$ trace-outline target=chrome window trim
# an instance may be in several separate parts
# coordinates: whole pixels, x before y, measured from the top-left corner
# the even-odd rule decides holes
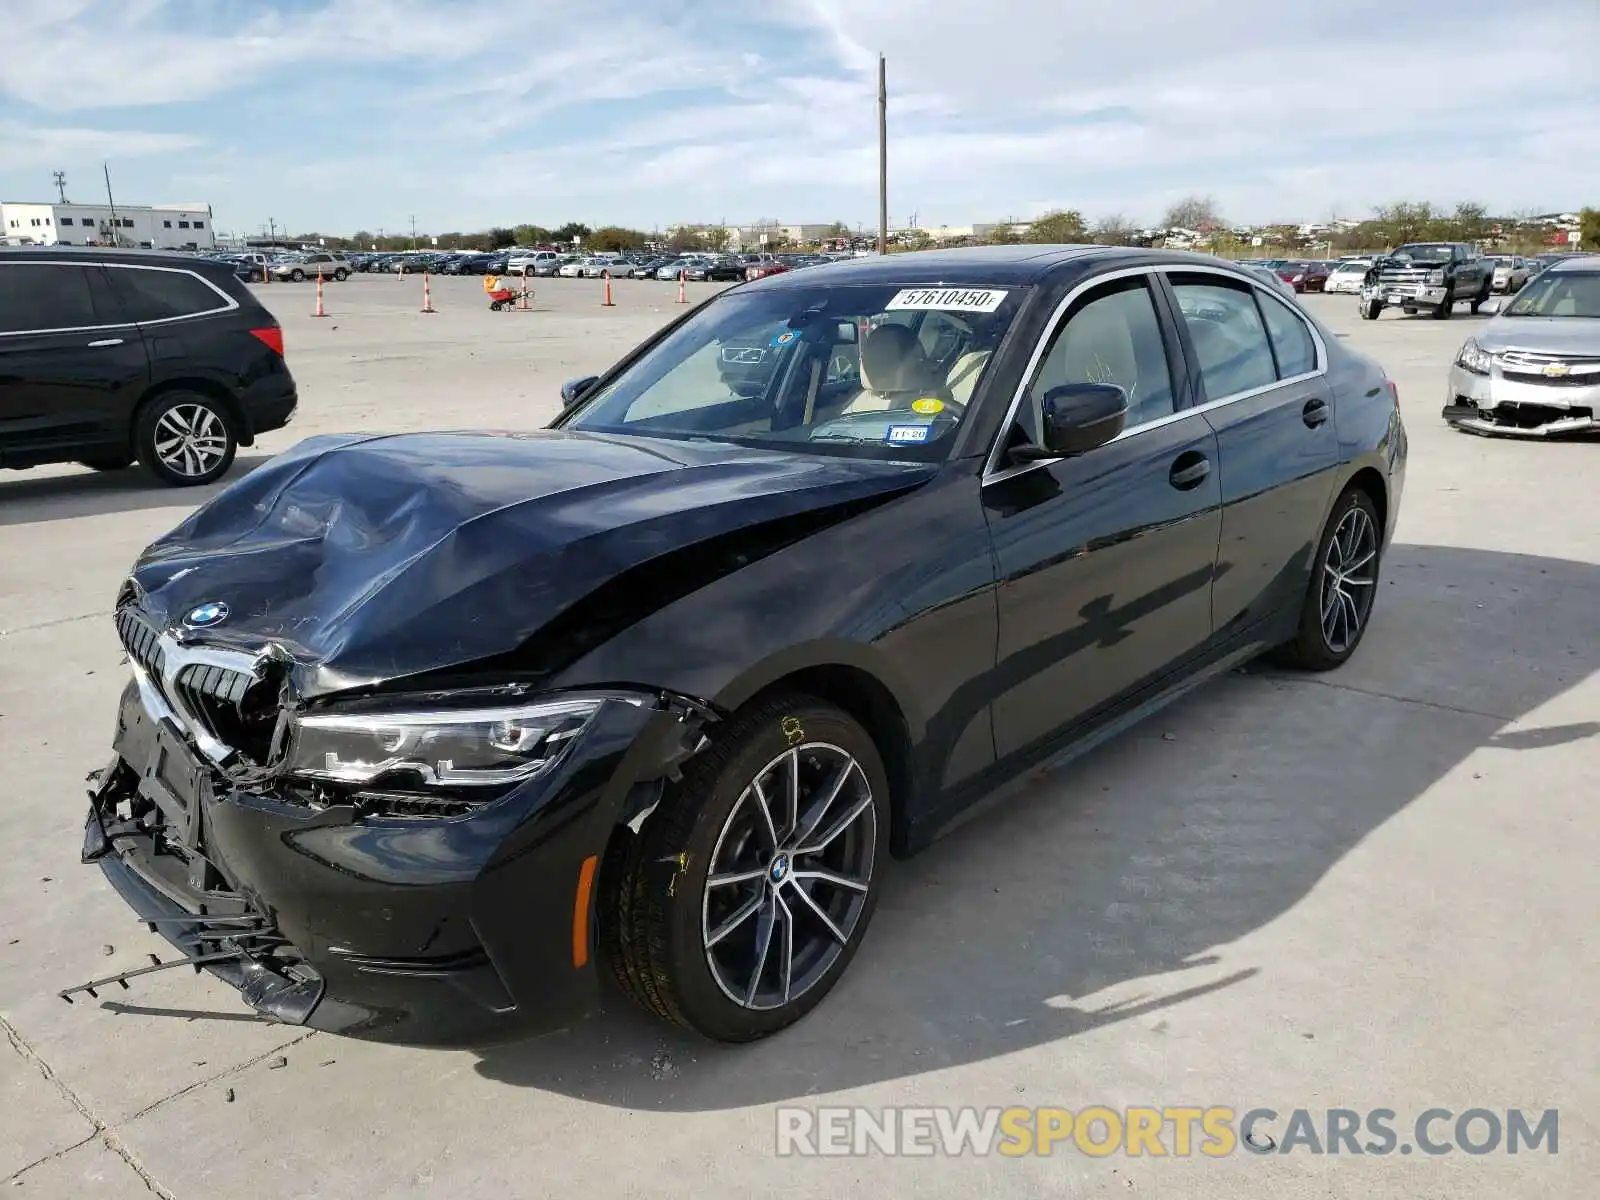
[[[0,262],[0,268],[19,266],[53,266],[98,267],[109,270],[140,270],[187,274],[217,294],[222,303],[219,307],[176,316],[145,321],[127,321],[86,326],[0,331],[0,338],[88,332],[99,330],[156,326],[234,311],[241,307],[238,301],[196,271],[186,267],[159,266],[151,264],[117,263],[86,259],[42,259]]]
[[[1260,282],[1241,271],[1216,267],[1206,264],[1164,263],[1120,269],[1098,275],[1075,286],[1057,305],[1030,359],[985,463],[981,486],[1002,482],[1038,467],[1059,463],[1063,458],[1044,459],[1007,467],[998,466],[1007,435],[1018,414],[1032,380],[1065,313],[1080,296],[1101,284],[1139,275],[1210,274],[1263,292]],[[1317,325],[1294,305],[1284,303],[1311,331],[1317,357],[1316,370],[1225,396],[1128,428],[1105,444],[1111,445],[1152,430],[1281,388],[1326,375],[1328,368],[1327,346]]]

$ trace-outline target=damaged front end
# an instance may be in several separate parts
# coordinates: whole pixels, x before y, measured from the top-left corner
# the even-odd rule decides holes
[[[542,695],[526,684],[302,701],[293,684],[301,664],[275,643],[254,653],[209,644],[149,617],[135,592],[125,595],[115,617],[132,675],[120,703],[111,764],[93,775],[83,852],[141,918],[182,954],[62,991],[68,1001],[173,966],[208,971],[236,988],[251,1007],[277,1021],[382,1040],[453,1044],[522,1036],[567,1023],[590,1005],[596,988],[590,953],[593,870],[617,826],[638,818],[696,747],[716,713],[700,702],[644,689]]]

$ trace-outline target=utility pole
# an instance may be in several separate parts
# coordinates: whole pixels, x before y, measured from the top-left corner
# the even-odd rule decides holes
[[[276,229],[275,220],[269,216],[269,239],[273,248],[276,248]]]
[[[416,219],[414,215],[410,217],[411,237],[411,250],[416,251]]]
[[[112,245],[116,246],[121,244],[120,222],[118,217],[113,198],[108,163],[103,162],[103,169],[106,186],[111,223],[113,230]]]
[[[878,67],[879,200],[879,222],[878,251],[880,255],[886,254],[888,241],[887,139],[887,110],[886,61],[884,55],[880,53]]]
[[[64,205],[69,203],[65,192],[66,176],[64,172],[58,170],[53,172],[53,181],[58,190],[60,198],[60,202]]]

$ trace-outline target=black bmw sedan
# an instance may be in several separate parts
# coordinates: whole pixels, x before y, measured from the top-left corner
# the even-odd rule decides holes
[[[1393,383],[1270,285],[1218,259],[1146,250],[1032,246],[933,252],[838,262],[735,287],[691,310],[603,375],[567,384],[564,411],[547,430],[314,437],[232,485],[143,553],[117,600],[114,618],[131,665],[107,765],[94,776],[83,850],[141,917],[264,1014],[321,1029],[410,1042],[482,1042],[564,1025],[590,1005],[605,974],[650,1011],[717,1040],[752,1040],[787,1026],[820,1002],[862,946],[888,856],[914,853],[980,798],[1147,715],[1203,678],[1264,653],[1308,671],[1339,667],[1366,632],[1402,490],[1407,447]],[[722,348],[760,349],[759,369],[727,382]]]

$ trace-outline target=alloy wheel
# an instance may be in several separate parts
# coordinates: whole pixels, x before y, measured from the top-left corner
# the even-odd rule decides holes
[[[1365,509],[1358,505],[1350,508],[1340,521],[1329,543],[1323,565],[1320,615],[1323,638],[1328,650],[1335,654],[1344,654],[1358,639],[1372,608],[1376,579],[1377,535],[1375,524]]]
[[[156,424],[154,443],[157,456],[164,465],[177,474],[186,478],[200,478],[215,470],[228,453],[229,436],[221,418],[215,411],[198,404],[178,404],[167,410]]]
[[[772,1010],[791,1004],[823,980],[848,945],[865,910],[876,852],[877,820],[871,785],[859,762],[846,750],[826,742],[810,742],[787,749],[758,772],[734,804],[713,849],[702,903],[702,945],[711,974],[721,991],[736,1004],[750,1010]]]

